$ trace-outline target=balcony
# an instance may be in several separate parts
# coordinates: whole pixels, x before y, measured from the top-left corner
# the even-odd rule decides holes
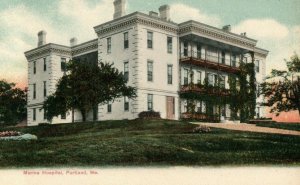
[[[207,115],[209,114],[194,112],[196,113],[191,113],[185,112],[187,113],[182,113],[181,115],[181,119],[190,120],[194,120],[208,122],[216,122],[214,123],[220,122],[220,116],[218,115]]]
[[[190,93],[205,94],[220,96],[230,96],[230,90],[228,89],[217,87],[210,86],[206,87],[204,85],[194,84],[189,84],[187,85],[182,85],[180,91],[180,93]]]
[[[229,60],[221,57],[209,55],[207,53],[205,57],[201,57],[201,54],[198,52],[190,51],[192,52],[185,52],[180,55],[180,60],[181,64],[186,64],[198,66],[205,68],[212,69],[220,71],[230,73],[237,74],[241,71],[240,70],[237,64],[236,60]],[[230,63],[230,65],[227,64]]]

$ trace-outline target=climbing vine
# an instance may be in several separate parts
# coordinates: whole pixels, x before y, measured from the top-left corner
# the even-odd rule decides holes
[[[225,90],[223,87],[220,87],[220,80],[216,83],[214,87],[208,83],[208,79],[207,76],[204,80],[204,84],[196,84],[200,87],[203,88],[205,93],[199,93],[191,91],[181,93],[180,97],[187,100],[187,109],[188,113],[195,114],[196,101],[202,101],[206,103],[206,105],[212,105],[218,107],[219,111],[218,116],[220,120],[221,111],[220,107],[229,104],[229,107],[231,114],[230,116],[232,120],[237,120],[239,119],[242,123],[250,119],[254,118],[255,114],[256,100],[256,88],[255,69],[254,62],[248,63],[241,62],[239,67],[241,71],[237,74],[229,74],[228,77],[229,90],[230,94],[227,96],[221,96],[221,92]],[[208,93],[215,89],[217,93]],[[194,85],[192,81],[189,85],[191,87]],[[205,113],[210,114],[207,110],[207,108]],[[190,78],[193,79],[192,73]]]

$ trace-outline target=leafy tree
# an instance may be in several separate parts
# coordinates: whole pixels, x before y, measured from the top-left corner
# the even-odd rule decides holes
[[[46,100],[43,107],[46,111],[46,115],[49,120],[58,115],[69,110],[77,109],[81,112],[83,121],[86,121],[87,113],[91,110],[95,109],[99,104],[104,104],[113,101],[117,98],[125,96],[129,98],[133,98],[136,97],[136,89],[127,85],[123,75],[119,70],[113,67],[113,64],[104,63],[100,62],[99,65],[89,63],[89,66],[84,62],[73,60],[68,63],[66,68],[67,70],[65,74],[59,81],[57,85],[57,89],[55,93]],[[53,110],[56,106],[59,107],[55,110]]]
[[[19,88],[16,88],[14,83],[8,83],[8,82],[4,80],[0,80],[0,123],[7,125],[17,124],[16,123],[25,119],[27,114],[26,108],[26,104],[27,100],[26,101],[27,95],[27,91]]]
[[[270,113],[276,113],[277,117],[282,111],[286,112],[292,110],[298,110],[300,116],[300,61],[299,56],[295,53],[290,59],[290,61],[285,60],[288,70],[279,70],[273,69],[270,76],[267,77],[265,83],[261,84],[261,92],[265,97],[266,101],[263,105],[271,107]]]

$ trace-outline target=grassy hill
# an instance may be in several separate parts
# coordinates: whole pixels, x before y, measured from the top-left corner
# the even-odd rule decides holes
[[[142,120],[128,121],[123,121],[107,121],[91,123],[82,123],[55,125],[50,125],[22,128],[9,129],[37,135],[39,139],[35,141],[0,141],[0,167],[33,167],[104,166],[108,165],[112,166],[179,165],[194,165],[198,166],[209,165],[264,165],[268,164],[285,165],[300,165],[300,137],[269,134],[243,132],[215,129],[208,133],[193,133],[192,131],[195,126],[186,122],[170,121],[161,120],[157,121],[140,121]]]

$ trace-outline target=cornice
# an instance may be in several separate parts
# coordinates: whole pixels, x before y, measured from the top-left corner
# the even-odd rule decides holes
[[[98,47],[98,39],[95,39],[90,41],[80,44],[80,45],[73,46],[71,49],[72,51],[72,56],[74,56],[84,53],[88,52],[97,51]]]
[[[172,22],[166,21],[164,21],[159,18],[149,16],[149,15],[138,12],[136,12],[108,22],[94,27],[95,32],[99,35],[102,35],[109,32],[118,30],[128,26],[131,26],[137,24],[141,24],[155,28],[175,33],[177,34],[178,30],[178,25]]]
[[[191,33],[198,33],[202,35],[222,40],[223,41],[237,45],[241,47],[249,49],[250,48],[253,50],[256,45],[257,41],[253,39],[252,39],[239,35],[229,32],[223,31],[225,30],[220,29],[207,25],[194,21],[189,21],[179,25],[179,36],[183,36],[184,34]]]
[[[269,52],[270,51],[261,48],[255,47],[254,50],[255,55],[262,57],[265,57],[263,58],[267,57],[267,56]]]
[[[50,43],[48,44],[47,44],[29,51],[25,52],[25,55],[28,61],[35,59],[43,55],[54,53],[60,54],[63,55],[70,55],[71,57],[71,48],[66,46],[59,45],[57,44]]]

